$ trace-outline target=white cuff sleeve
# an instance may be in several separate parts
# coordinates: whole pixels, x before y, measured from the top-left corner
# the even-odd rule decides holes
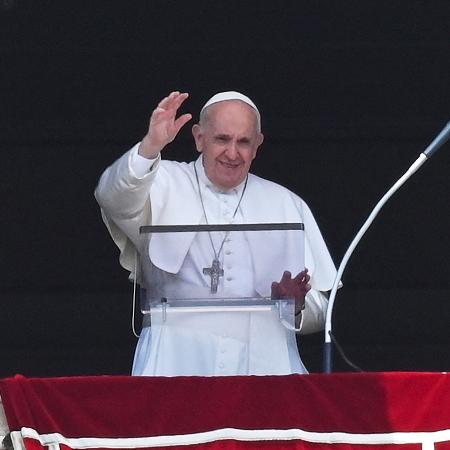
[[[129,163],[131,169],[134,173],[137,178],[142,178],[149,173],[152,169],[154,164],[159,158],[159,156],[153,159],[149,159],[142,156],[138,154],[139,143],[133,149],[130,155]]]
[[[317,290],[311,289],[306,295],[305,309],[303,311],[300,326],[300,334],[309,334],[323,330],[325,322],[326,312],[328,304],[328,300],[326,296],[323,292]]]

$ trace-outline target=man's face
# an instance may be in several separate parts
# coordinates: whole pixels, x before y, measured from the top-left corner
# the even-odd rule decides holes
[[[263,136],[257,129],[257,119],[255,110],[245,103],[237,100],[218,102],[208,107],[206,120],[200,125],[194,125],[193,132],[198,151],[203,153],[203,162],[206,175],[215,186],[226,190],[236,187],[246,178],[252,162],[256,155],[257,151],[263,140]]]

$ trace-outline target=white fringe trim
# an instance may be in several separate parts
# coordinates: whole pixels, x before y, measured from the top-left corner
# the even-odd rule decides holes
[[[385,444],[422,444],[422,450],[434,450],[434,443],[450,441],[450,429],[428,432],[402,432],[363,434],[338,432],[311,432],[298,429],[276,430],[250,430],[227,428],[192,434],[145,437],[119,438],[97,438],[93,437],[77,438],[67,438],[58,433],[44,434],[40,435],[36,430],[29,428],[22,428],[21,431],[15,431],[11,433],[15,450],[25,450],[22,438],[28,438],[36,440],[51,450],[58,450],[61,443],[75,450],[81,449],[102,448],[127,449],[151,447],[166,447],[178,445],[192,445],[224,440],[253,441],[269,441],[273,440],[280,441],[300,440],[313,443],[340,444],[380,445]]]

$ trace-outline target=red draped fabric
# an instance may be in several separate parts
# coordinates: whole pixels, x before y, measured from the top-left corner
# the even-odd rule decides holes
[[[213,450],[218,449],[279,449],[386,450],[393,446],[398,450],[450,450],[450,376],[443,373],[367,373],[363,374],[323,374],[275,376],[221,377],[88,377],[29,379],[21,376],[0,380],[0,391],[15,450],[48,450],[164,448]]]

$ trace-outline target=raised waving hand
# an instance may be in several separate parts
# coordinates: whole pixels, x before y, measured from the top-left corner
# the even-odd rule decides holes
[[[176,91],[171,93],[161,101],[152,113],[150,118],[148,132],[140,144],[139,151],[140,155],[150,159],[156,158],[159,152],[168,144],[173,141],[182,127],[193,117],[188,112],[177,117],[177,112],[184,101],[188,98],[189,94]]]

